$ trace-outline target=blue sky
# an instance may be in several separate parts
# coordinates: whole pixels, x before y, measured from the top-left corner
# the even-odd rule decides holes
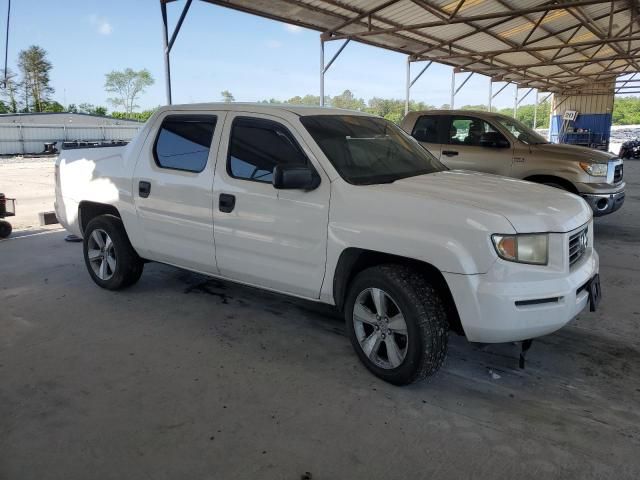
[[[159,0],[62,0],[13,0],[12,5],[11,34],[9,42],[9,65],[14,71],[18,52],[32,44],[40,45],[47,50],[54,67],[51,76],[56,99],[62,103],[90,103],[105,106],[108,95],[103,88],[105,73],[114,69],[148,68],[157,81],[138,102],[144,109],[165,103],[161,20]],[[271,98],[284,99],[309,93],[317,95],[319,91],[319,33],[208,4],[195,0],[192,5],[171,54],[174,103],[219,101],[221,90],[230,90],[238,101],[255,101]],[[351,42],[326,74],[325,93],[333,96],[348,88],[366,100],[371,97],[404,98],[405,71],[406,59],[404,55]],[[449,102],[451,68],[434,64],[412,88],[412,98],[438,106]],[[488,78],[475,75],[456,97],[456,105],[487,103]],[[509,87],[493,101],[498,106],[513,106],[513,88]],[[169,15],[172,25],[176,22],[184,1],[169,3]],[[331,41],[326,47],[327,62],[340,44]],[[0,7],[3,34],[7,0],[1,0]],[[421,64],[414,64],[413,71],[418,72]]]

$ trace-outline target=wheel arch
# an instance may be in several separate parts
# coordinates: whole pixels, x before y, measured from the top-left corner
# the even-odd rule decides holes
[[[562,177],[555,175],[540,174],[536,174],[524,178],[523,180],[541,184],[550,183],[555,183],[562,186],[568,191],[575,194],[579,194],[578,190],[572,182]]]
[[[357,274],[370,267],[383,264],[397,264],[409,266],[416,269],[433,283],[443,297],[447,311],[447,315],[451,329],[460,335],[464,333],[456,305],[446,280],[438,268],[427,262],[410,258],[372,250],[350,247],[342,251],[338,260],[334,274],[333,283],[333,298],[336,306],[340,311],[344,311],[344,306],[349,286]]]
[[[78,224],[82,233],[84,234],[86,228],[90,221],[98,216],[107,214],[116,216],[121,219],[121,216],[117,208],[112,205],[88,201],[83,201],[79,203],[78,210]]]

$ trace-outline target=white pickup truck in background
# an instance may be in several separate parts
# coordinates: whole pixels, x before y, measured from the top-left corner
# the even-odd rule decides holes
[[[477,342],[523,341],[559,330],[590,303],[594,308],[599,298],[598,256],[593,246],[592,211],[584,201],[573,194],[537,184],[480,173],[449,170],[399,128],[382,118],[337,109],[241,104],[200,104],[165,107],[156,112],[129,146],[62,151],[56,163],[56,210],[59,221],[71,232],[83,237],[85,261],[91,278],[102,287],[116,290],[137,282],[147,261],[161,262],[216,277],[337,306],[344,312],[351,341],[362,362],[376,375],[394,384],[407,384],[436,372],[445,358],[450,328]]]

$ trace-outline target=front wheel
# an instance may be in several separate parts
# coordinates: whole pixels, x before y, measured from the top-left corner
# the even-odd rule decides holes
[[[105,289],[114,290],[125,288],[137,282],[142,274],[144,264],[131,245],[121,220],[113,215],[101,215],[90,221],[84,232],[83,245],[84,257],[88,272],[96,284]]]
[[[441,366],[446,356],[448,337],[448,322],[444,303],[439,292],[419,272],[409,267],[391,264],[372,267],[358,274],[351,285],[345,308],[347,327],[352,344],[360,359],[369,370],[381,379],[396,385],[406,385],[434,374]]]

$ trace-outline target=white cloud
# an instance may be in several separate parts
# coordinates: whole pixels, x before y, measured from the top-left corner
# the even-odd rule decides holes
[[[89,15],[89,23],[95,27],[97,33],[107,36],[111,34],[113,30],[113,28],[107,18],[99,16],[95,14]]]
[[[277,40],[268,40],[266,44],[267,47],[271,49],[275,49],[280,48],[283,46],[283,43]]]
[[[290,24],[286,24],[285,27],[286,30],[292,33],[298,33],[302,31],[302,27],[296,25]]]

